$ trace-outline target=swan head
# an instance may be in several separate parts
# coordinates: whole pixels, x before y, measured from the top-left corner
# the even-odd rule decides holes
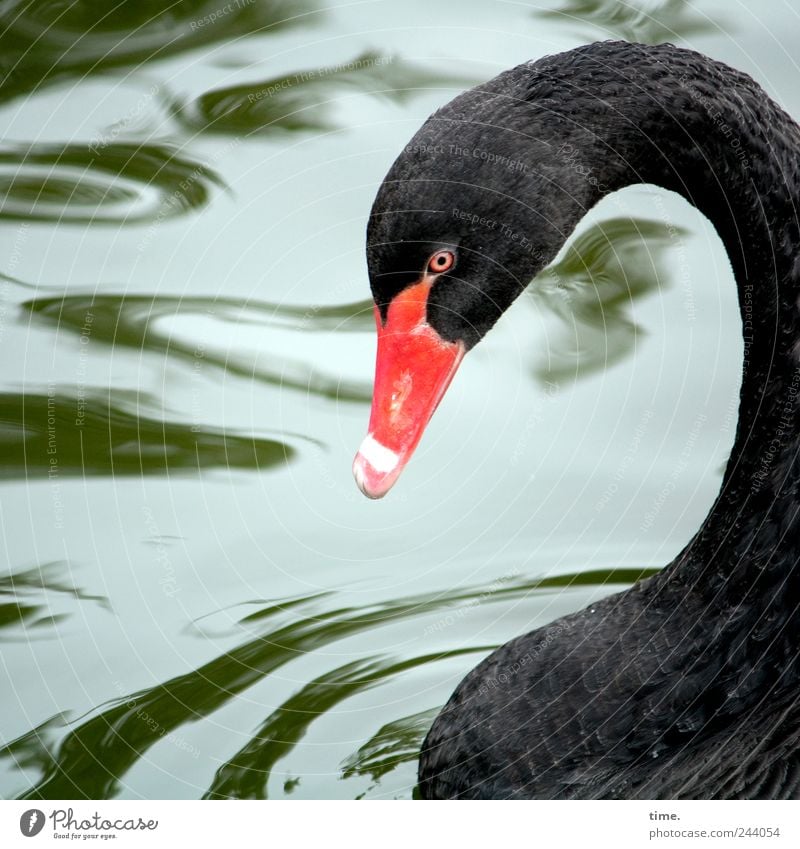
[[[379,189],[370,216],[367,233],[367,261],[377,329],[377,353],[373,399],[367,434],[352,467],[358,487],[371,499],[387,494],[407,463],[465,354],[476,345],[538,272],[551,261],[585,210],[599,199],[600,192],[556,145],[551,110],[537,133],[537,109],[495,111],[490,121],[462,120],[468,112],[474,118],[487,104],[487,94],[476,89],[461,96],[427,121],[396,160]],[[527,122],[524,136],[515,128],[520,119]]]

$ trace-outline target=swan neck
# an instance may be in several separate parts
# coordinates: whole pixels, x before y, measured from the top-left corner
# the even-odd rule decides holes
[[[713,562],[727,579],[734,572],[762,573],[800,550],[800,464],[798,457],[800,426],[800,230],[795,202],[800,196],[798,158],[800,135],[797,125],[748,78],[738,74],[735,79],[721,79],[710,89],[706,80],[685,79],[673,95],[683,108],[671,107],[668,91],[637,116],[635,126],[630,126],[607,181],[615,188],[633,182],[650,182],[681,194],[712,221],[727,250],[737,286],[744,350],[737,431],[719,495],[699,533],[677,560],[693,570]]]

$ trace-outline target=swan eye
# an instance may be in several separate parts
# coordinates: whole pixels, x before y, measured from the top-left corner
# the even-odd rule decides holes
[[[427,268],[428,272],[436,274],[445,272],[452,268],[455,262],[455,256],[453,252],[448,250],[442,250],[433,254],[429,260]]]

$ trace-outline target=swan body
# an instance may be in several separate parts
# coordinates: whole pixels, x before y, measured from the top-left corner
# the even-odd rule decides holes
[[[719,495],[697,534],[662,572],[630,589],[503,645],[465,677],[435,721],[422,748],[419,788],[424,798],[795,798],[800,794],[800,342],[800,224],[800,128],[750,77],[697,53],[672,46],[602,42],[518,66],[459,96],[430,117],[399,156],[377,193],[368,228],[367,255],[379,334],[375,389],[368,436],[354,463],[355,478],[366,495],[379,498],[393,485],[465,354],[479,341],[543,266],[550,262],[586,211],[609,193],[634,183],[651,183],[683,195],[711,220],[727,249],[739,293],[745,348],[737,432]]]

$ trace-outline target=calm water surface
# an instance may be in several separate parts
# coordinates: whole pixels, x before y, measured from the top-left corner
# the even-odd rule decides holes
[[[371,504],[354,488],[349,465],[367,422],[375,344],[363,252],[365,218],[385,170],[424,118],[457,92],[521,61],[607,37],[685,43],[753,74],[793,115],[800,116],[794,47],[800,40],[800,18],[788,3],[652,2],[633,8],[613,0],[317,3],[196,1],[177,4],[0,1],[0,106],[4,130],[0,156],[0,444],[3,556],[0,584],[0,794],[5,797],[376,798],[412,796],[420,739],[457,681],[494,646],[623,587],[669,560],[691,536],[713,500],[733,436],[742,346],[730,269],[714,230],[685,202],[646,186],[608,197],[583,223],[553,268],[543,273],[464,365],[402,481],[385,501]]]

